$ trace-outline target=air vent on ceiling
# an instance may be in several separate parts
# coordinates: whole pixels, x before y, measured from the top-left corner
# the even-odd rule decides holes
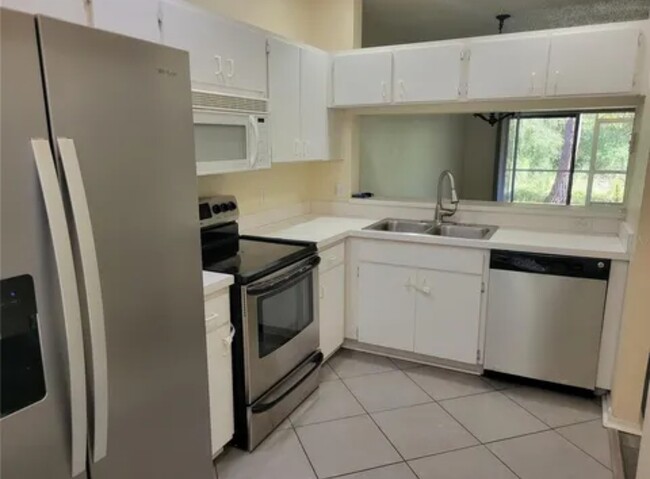
[[[262,99],[233,96],[197,90],[192,90],[192,103],[194,108],[207,109],[261,113],[267,113],[267,101]]]

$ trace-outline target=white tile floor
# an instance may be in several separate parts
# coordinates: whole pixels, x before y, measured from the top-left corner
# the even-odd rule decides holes
[[[598,401],[478,377],[344,349],[324,365],[321,374],[321,387],[291,415],[290,420],[272,434],[251,454],[229,448],[217,461],[218,479],[321,479],[335,477],[346,479],[588,479],[612,479],[608,433],[601,425]]]

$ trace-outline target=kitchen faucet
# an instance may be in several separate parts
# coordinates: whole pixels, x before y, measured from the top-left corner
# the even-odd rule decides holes
[[[452,216],[456,213],[459,201],[455,186],[455,179],[453,173],[449,170],[445,170],[439,176],[437,188],[437,201],[435,211],[435,222],[437,226],[441,225],[444,218]],[[442,189],[444,180],[447,176],[449,179],[451,194],[451,202],[455,207],[452,209],[443,208]]]

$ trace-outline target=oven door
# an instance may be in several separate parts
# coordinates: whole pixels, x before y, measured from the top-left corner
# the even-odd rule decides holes
[[[291,372],[319,348],[318,287],[318,265],[321,259],[317,256],[313,256],[246,286],[243,291],[243,319],[246,328],[244,342],[247,404],[251,404]]]
[[[244,114],[216,112],[195,109],[193,114],[194,122],[195,153],[197,165],[197,171],[200,175],[255,169],[258,160],[259,152],[259,129],[257,116]]]

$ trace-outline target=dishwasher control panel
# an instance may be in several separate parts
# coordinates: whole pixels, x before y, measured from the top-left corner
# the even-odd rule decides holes
[[[490,268],[513,271],[551,275],[608,280],[612,261],[605,259],[589,258],[541,254],[494,250],[491,255]]]

